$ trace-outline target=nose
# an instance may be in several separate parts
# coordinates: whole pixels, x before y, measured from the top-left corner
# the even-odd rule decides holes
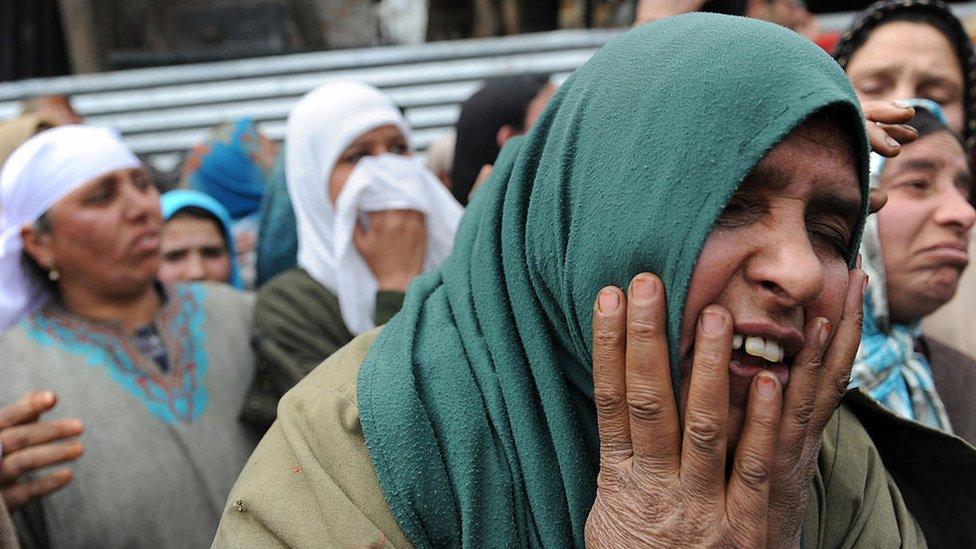
[[[786,230],[782,228],[771,231],[769,240],[762,244],[762,249],[750,259],[745,271],[750,283],[759,287],[760,294],[782,307],[799,307],[809,304],[817,298],[823,289],[825,278],[823,261],[813,248],[805,227],[798,229]]]
[[[917,92],[914,83],[907,78],[901,77],[890,90],[886,97],[882,98],[885,100],[903,100],[915,98],[920,96]]]
[[[203,259],[199,253],[192,252],[188,255],[183,271],[185,279],[189,281],[201,281],[206,280],[207,269]]]
[[[124,188],[125,202],[124,214],[128,220],[137,220],[147,217],[161,218],[161,213],[159,195],[158,190],[152,185],[142,188],[135,184],[130,178],[122,187]]]
[[[941,225],[957,227],[960,232],[968,232],[976,222],[976,211],[963,193],[953,186],[945,193],[935,214],[935,221]]]

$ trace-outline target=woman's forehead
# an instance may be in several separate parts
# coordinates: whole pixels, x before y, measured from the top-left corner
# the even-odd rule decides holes
[[[80,197],[98,187],[110,183],[112,183],[124,178],[138,178],[149,177],[148,171],[143,166],[131,168],[124,168],[108,172],[90,180],[80,185],[66,196],[62,201],[69,200]]]
[[[859,210],[861,199],[861,187],[853,147],[853,139],[843,134],[841,124],[831,124],[828,118],[820,118],[803,124],[792,132],[763,157],[746,178],[742,189],[776,193],[794,193],[807,189],[815,194],[831,193],[839,199],[854,202]]]

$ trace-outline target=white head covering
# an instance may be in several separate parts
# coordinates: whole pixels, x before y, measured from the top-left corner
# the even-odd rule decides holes
[[[66,125],[44,131],[23,143],[6,161],[0,174],[0,332],[4,331],[42,304],[48,297],[40,281],[33,280],[23,261],[23,244],[20,234],[21,227],[33,224],[55,203],[80,186],[107,173],[120,169],[137,167],[142,164],[121,141],[117,132],[111,129],[76,125]]]
[[[288,115],[286,137],[286,181],[296,218],[299,247],[298,263],[312,278],[337,295],[343,319],[350,331],[359,334],[372,328],[377,282],[351,242],[351,233],[359,213],[392,209],[412,209],[426,214],[428,242],[425,270],[433,268],[448,253],[462,209],[439,181],[423,167],[419,160],[386,155],[375,161],[361,161],[354,170],[333,207],[328,197],[329,180],[339,156],[354,141],[366,132],[384,125],[395,125],[409,142],[410,130],[398,108],[389,98],[371,86],[355,82],[335,81],[323,85],[304,96]],[[438,226],[443,233],[435,235]]]

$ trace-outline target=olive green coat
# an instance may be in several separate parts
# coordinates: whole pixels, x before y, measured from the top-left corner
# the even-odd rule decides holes
[[[329,358],[282,399],[277,420],[249,460],[229,498],[213,547],[407,547],[411,546],[389,509],[372,467],[359,421],[356,384],[358,370],[379,329],[361,336]],[[976,544],[976,504],[971,496],[976,492],[976,450],[959,439],[897,419],[859,392],[851,392],[826,428],[804,527],[803,547],[926,547],[925,536],[933,546]]]
[[[282,395],[296,384],[324,360],[354,338],[342,319],[338,298],[314,279],[304,270],[296,267],[279,274],[258,291],[254,309],[252,343],[257,359],[257,369],[242,412],[242,419],[261,429],[267,429],[275,419],[275,410]],[[404,296],[402,292],[380,291],[376,295],[374,322],[377,326],[386,324],[401,308]]]

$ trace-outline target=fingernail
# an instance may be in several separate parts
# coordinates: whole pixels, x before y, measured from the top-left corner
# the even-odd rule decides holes
[[[756,377],[756,387],[758,395],[763,398],[768,399],[773,397],[776,387],[776,383],[771,374],[760,372]]]
[[[913,108],[912,105],[907,102],[903,100],[895,100],[894,103],[897,106],[905,109],[909,109]]]
[[[862,264],[862,257],[861,253],[857,253],[856,263],[856,267],[861,270]]]
[[[637,276],[632,282],[631,292],[636,301],[643,303],[647,303],[654,297],[657,292],[657,286],[652,280],[645,276]]]
[[[707,335],[719,335],[724,327],[725,323],[725,316],[713,310],[705,310],[702,315],[701,320],[703,332]]]
[[[619,297],[613,289],[609,288],[604,288],[600,293],[598,297],[598,307],[601,313],[611,313],[616,311],[619,305]]]
[[[866,294],[867,288],[868,290],[869,281],[869,277],[870,276],[865,273],[863,281],[862,291],[862,295]]]
[[[901,145],[895,139],[890,136],[886,136],[885,141],[888,146],[894,148],[900,148]]]
[[[826,344],[833,329],[832,324],[828,320],[824,319],[822,323],[820,332],[819,337],[819,343],[820,347],[824,347]]]

